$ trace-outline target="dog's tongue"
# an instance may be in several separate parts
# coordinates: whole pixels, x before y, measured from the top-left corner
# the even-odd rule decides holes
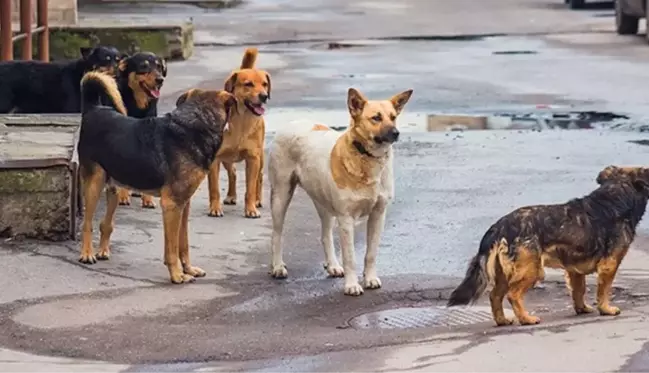
[[[265,112],[265,108],[261,106],[254,106],[252,108],[255,114],[256,114],[260,116],[264,114]]]
[[[160,97],[160,91],[157,89],[153,90],[150,91],[150,92],[153,97],[157,99],[158,98]]]

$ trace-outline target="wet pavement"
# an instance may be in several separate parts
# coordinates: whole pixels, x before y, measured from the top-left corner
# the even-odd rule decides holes
[[[608,164],[644,165],[649,158],[646,134],[638,131],[648,124],[645,96],[649,50],[642,37],[621,37],[611,34],[611,10],[600,6],[581,12],[564,11],[560,0],[354,2],[305,0],[298,2],[255,1],[239,9],[216,12],[181,6],[164,7],[165,11],[133,7],[130,19],[136,21],[153,12],[160,22],[193,17],[197,25],[195,54],[189,61],[170,63],[160,111],[169,111],[179,94],[190,87],[220,88],[229,71],[238,65],[245,45],[260,45],[258,66],[272,72],[273,92],[266,118],[269,143],[276,128],[321,123],[344,127],[349,121],[344,109],[346,88],[354,85],[371,98],[385,98],[410,87],[415,91],[398,124],[405,133],[395,149],[396,199],[389,209],[377,265],[384,288],[353,298],[342,295],[342,280],[325,277],[317,214],[303,192],[298,192],[288,212],[284,243],[289,279],[279,282],[268,277],[270,226],[268,206],[263,206],[261,220],[243,218],[244,175],[239,165],[239,205],[226,207],[224,218],[208,218],[206,184],[193,197],[190,221],[192,261],[207,271],[207,277],[189,285],[171,286],[162,262],[162,234],[159,210],[143,210],[137,205],[118,209],[111,261],[88,266],[77,263],[78,241],[59,244],[13,241],[0,243],[5,272],[0,282],[0,347],[0,370],[209,371],[382,371],[405,370],[476,371],[636,371],[649,369],[645,355],[649,299],[649,222],[640,223],[639,236],[615,280],[615,300],[624,311],[620,318],[574,317],[560,272],[549,271],[545,287],[531,291],[528,307],[545,321],[535,328],[494,328],[484,312],[486,303],[454,315],[439,307],[459,280],[485,229],[498,217],[521,205],[564,202],[592,191],[596,174]],[[424,132],[429,114],[514,115],[539,117],[574,111],[593,111],[628,116],[602,122],[603,129],[584,130]],[[83,22],[119,16],[125,5],[87,9],[82,16]],[[356,232],[357,259],[363,255],[365,226],[361,221]],[[405,41],[403,36],[425,36]]]

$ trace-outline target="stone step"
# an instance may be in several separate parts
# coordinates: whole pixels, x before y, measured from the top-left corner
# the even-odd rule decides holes
[[[19,237],[57,241],[75,239],[77,227],[78,193],[77,163],[75,153],[78,131],[79,115],[61,116],[33,115],[0,115],[0,237]]]

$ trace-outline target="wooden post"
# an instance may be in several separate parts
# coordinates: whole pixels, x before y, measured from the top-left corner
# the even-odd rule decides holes
[[[12,25],[11,18],[11,0],[0,0],[0,61],[8,61],[13,59]]]
[[[24,34],[24,38],[22,42],[22,60],[31,60],[33,52],[32,43],[32,0],[20,0],[20,33]]]
[[[42,61],[49,62],[49,42],[50,36],[48,22],[48,0],[37,0],[37,24],[38,28],[43,27],[43,29],[40,33],[39,38],[39,59]]]

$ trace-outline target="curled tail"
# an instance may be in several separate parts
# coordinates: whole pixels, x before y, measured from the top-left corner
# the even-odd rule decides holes
[[[506,250],[507,244],[505,239],[501,240],[501,243],[497,242],[498,236],[492,227],[483,237],[481,241],[478,253],[471,261],[466,272],[465,277],[458,287],[453,291],[446,306],[466,305],[475,303],[485,291],[490,282],[495,276],[495,266],[497,265],[499,251],[504,247]]]
[[[258,53],[258,49],[256,48],[249,48],[245,50],[245,51],[240,68],[241,69],[251,69],[255,67],[255,65]]]
[[[81,103],[82,113],[94,107],[101,105],[110,106],[123,115],[127,115],[127,111],[120,93],[115,79],[108,74],[96,71],[92,71],[85,74],[81,81]]]

